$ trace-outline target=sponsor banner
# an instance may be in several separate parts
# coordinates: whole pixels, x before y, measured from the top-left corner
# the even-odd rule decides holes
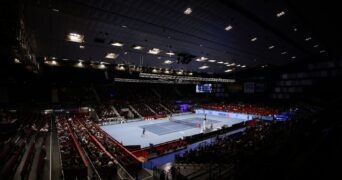
[[[197,114],[204,114],[216,116],[229,118],[238,119],[246,120],[250,120],[254,117],[252,115],[239,113],[228,112],[220,111],[211,110],[203,109],[196,109],[195,112]]]
[[[272,121],[273,119],[273,117],[271,116],[264,116],[254,115],[251,117],[259,119],[264,120]]]
[[[120,121],[125,119],[122,117],[111,117],[109,118],[103,118],[102,121]]]
[[[153,116],[148,116],[144,117],[144,120],[154,120],[156,118]]]

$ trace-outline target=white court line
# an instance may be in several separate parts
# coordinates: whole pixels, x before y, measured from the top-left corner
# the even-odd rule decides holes
[[[50,168],[49,166],[50,169],[49,180],[51,180],[52,174],[52,166],[51,168],[52,164],[52,158],[51,160],[52,156],[52,153],[51,155],[52,149],[52,118],[50,118],[50,159],[49,157],[50,163]]]

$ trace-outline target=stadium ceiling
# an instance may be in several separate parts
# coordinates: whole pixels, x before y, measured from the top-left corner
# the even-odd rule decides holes
[[[317,31],[312,31],[304,16],[297,12],[303,10],[292,1],[273,1],[235,0],[231,1],[217,0],[210,1],[206,0],[187,1],[179,0],[54,0],[47,1],[36,0],[28,0],[25,6],[25,17],[28,28],[34,33],[37,44],[37,57],[56,57],[60,59],[73,60],[98,61],[119,64],[129,64],[146,67],[182,69],[188,71],[215,73],[229,73],[233,71],[266,65],[283,65],[309,57],[329,53],[325,42],[317,35]],[[177,54],[183,54],[195,56],[189,64],[177,63]]]

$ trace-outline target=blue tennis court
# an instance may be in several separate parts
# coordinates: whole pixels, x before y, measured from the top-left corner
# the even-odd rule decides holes
[[[146,130],[158,135],[163,135],[179,131],[181,131],[193,128],[199,128],[202,126],[203,120],[199,118],[188,118],[190,119],[182,120],[178,120],[166,122],[159,123],[140,126],[138,127],[143,128],[147,129]],[[208,124],[221,122],[220,121],[207,119],[208,123]]]
[[[151,144],[157,144],[165,142],[200,133],[203,131],[203,122],[204,116],[196,114],[188,114],[184,115],[173,116],[174,121],[170,121],[166,118],[155,120],[139,121],[127,123],[110,125],[101,126],[101,128],[114,138],[120,142],[124,145],[141,145],[141,147],[147,147]],[[212,123],[214,130],[221,127],[224,125],[232,126],[230,125],[241,122],[241,120],[215,116],[207,115],[207,125],[210,127]],[[142,136],[143,128],[147,131],[145,132],[144,136]]]
[[[195,127],[183,124],[173,122],[169,121],[171,122],[166,122],[154,124],[148,125],[139,126],[140,128],[144,128],[148,131],[153,133],[157,135],[161,135],[168,134],[174,132],[181,131],[193,128]]]

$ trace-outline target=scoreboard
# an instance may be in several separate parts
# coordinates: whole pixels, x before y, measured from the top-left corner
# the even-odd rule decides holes
[[[196,93],[211,93],[212,91],[212,84],[197,84],[196,87]]]

